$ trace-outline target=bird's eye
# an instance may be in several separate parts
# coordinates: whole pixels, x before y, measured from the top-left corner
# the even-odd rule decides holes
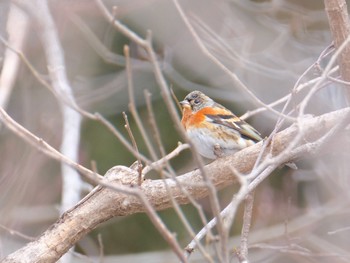
[[[195,99],[194,102],[194,104],[198,105],[200,103],[200,99]]]

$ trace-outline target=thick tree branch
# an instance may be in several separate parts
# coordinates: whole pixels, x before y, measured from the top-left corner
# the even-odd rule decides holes
[[[98,186],[76,206],[62,215],[59,220],[35,241],[28,244],[24,247],[5,258],[2,262],[23,262],[24,258],[30,262],[55,262],[72,246],[85,235],[102,223],[116,216],[124,216],[146,211],[143,201],[134,194],[138,192],[148,200],[155,210],[161,210],[171,207],[171,200],[168,190],[172,191],[172,197],[180,204],[188,204],[188,199],[176,182],[172,179],[160,180],[146,180],[140,188],[136,187],[138,173],[128,167],[117,166],[107,171],[106,180],[108,187]],[[240,174],[246,174],[250,172],[261,149],[262,142],[230,156],[219,159],[205,166],[205,171],[215,187],[221,189],[233,183],[238,179],[232,174],[232,165]],[[303,122],[304,140],[297,144],[296,148],[319,139],[338,123],[350,115],[350,109],[348,108],[309,119]],[[208,189],[199,170],[195,170],[177,177],[177,181],[196,199],[200,199],[208,195]],[[299,131],[298,126],[294,125],[275,135],[273,153],[277,155],[286,148]],[[131,195],[126,191],[120,192],[112,190],[113,185],[124,188],[129,188]],[[299,151],[296,159],[308,153],[308,147],[303,147],[304,151]]]

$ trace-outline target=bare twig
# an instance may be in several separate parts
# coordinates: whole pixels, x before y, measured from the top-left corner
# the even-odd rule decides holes
[[[154,162],[149,165],[145,166],[143,170],[143,174],[145,175],[151,171],[152,170],[162,170],[166,163],[167,163],[172,159],[177,156],[184,150],[189,149],[189,145],[187,144],[178,143],[180,144],[172,151],[168,154],[162,158]]]
[[[20,232],[9,228],[1,224],[0,223],[0,228],[7,232],[11,235],[19,237],[24,239],[28,241],[33,241],[37,238],[29,236],[24,234]]]
[[[178,108],[181,113],[182,109],[182,108],[176,96],[172,87],[170,87],[170,92],[173,99],[175,101]]]
[[[241,241],[239,255],[240,261],[243,262],[245,261],[248,262],[248,238],[250,230],[252,217],[253,208],[254,200],[254,191],[253,191],[247,195],[245,202],[244,212],[243,219],[243,224],[241,234]]]
[[[318,89],[322,83],[323,80],[326,79],[333,66],[338,58],[347,47],[350,41],[350,34],[339,47],[336,51],[331,58],[322,74],[321,78],[314,86],[310,91],[305,97],[301,103],[300,106],[299,112],[299,116],[300,116],[305,113],[305,109],[313,95]]]
[[[332,235],[340,233],[345,231],[349,231],[350,229],[350,227],[342,227],[344,228],[340,228],[332,231],[328,231],[327,233],[328,235]]]
[[[319,81],[320,77],[316,78],[315,78],[305,83],[298,85],[295,92],[298,93],[308,87],[314,84],[318,81]],[[239,117],[244,120],[258,113],[266,111],[266,108],[262,107],[259,107],[259,108],[249,111]],[[269,104],[267,104],[271,107],[275,107],[287,101],[293,95],[290,93],[285,96]]]
[[[329,75],[327,75],[327,78],[332,81],[334,82],[348,86],[350,86],[350,82],[349,81],[345,81],[339,78],[336,78]]]
[[[241,183],[241,187],[240,190],[227,207],[226,207],[221,211],[221,215],[224,219],[227,227],[232,225],[233,219],[234,219],[239,205],[249,193],[255,189],[259,183],[263,181],[277,166],[273,165],[268,166],[262,173],[258,175],[258,183],[254,183],[254,181],[247,186],[247,181],[245,177],[241,175],[239,171],[231,165],[229,170],[233,170],[236,177]],[[195,239],[200,240],[207,234],[209,230],[213,228],[217,223],[216,217],[214,218],[203,228],[199,231],[194,239],[187,245],[185,249],[187,258],[189,257],[196,247]]]
[[[147,45],[146,40],[145,40],[132,31],[128,29],[125,25],[121,24],[118,20],[116,20],[114,15],[110,13],[101,0],[95,0],[96,4],[97,4],[99,9],[101,10],[103,14],[113,26],[115,26],[118,30],[119,31],[130,39],[137,43],[139,45],[143,47]]]
[[[119,140],[127,149],[130,153],[131,153],[138,159],[148,164],[149,163],[151,163],[152,162],[141,153],[137,152],[133,147],[123,136],[112,124],[101,115],[99,113],[95,113],[96,119],[99,121],[111,131],[113,135],[115,135]]]
[[[136,141],[134,136],[131,130],[127,115],[125,114],[127,113],[123,112],[123,116],[126,124],[125,124],[124,128],[125,127],[131,140],[133,146],[135,150],[138,154],[138,157],[140,156]],[[137,161],[138,181],[138,183],[139,187],[142,183],[143,179],[142,170],[143,166],[141,161],[140,158],[138,158]]]
[[[145,130],[144,125],[143,125],[137,110],[134,95],[134,88],[132,74],[132,68],[129,51],[129,47],[128,46],[124,46],[124,51],[126,62],[126,68],[128,83],[129,101],[130,99],[129,108],[130,112],[132,113],[133,117],[134,118],[139,130],[140,130],[143,140],[145,143],[150,154],[152,159],[155,160],[157,159],[157,156],[153,146]]]

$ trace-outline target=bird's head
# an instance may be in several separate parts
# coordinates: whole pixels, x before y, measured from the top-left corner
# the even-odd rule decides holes
[[[188,108],[195,112],[198,111],[203,108],[207,107],[212,106],[215,102],[203,93],[199,91],[193,91],[186,96],[183,101],[180,102],[180,106],[181,105],[183,109]]]

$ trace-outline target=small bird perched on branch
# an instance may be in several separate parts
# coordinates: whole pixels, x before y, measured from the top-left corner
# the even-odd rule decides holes
[[[184,100],[180,102],[183,110],[182,123],[189,137],[195,145],[200,155],[210,159],[216,159],[216,158],[232,154],[244,148],[252,145],[262,140],[260,133],[250,125],[235,115],[229,110],[214,101],[209,97],[199,91],[193,91],[186,96]]]

